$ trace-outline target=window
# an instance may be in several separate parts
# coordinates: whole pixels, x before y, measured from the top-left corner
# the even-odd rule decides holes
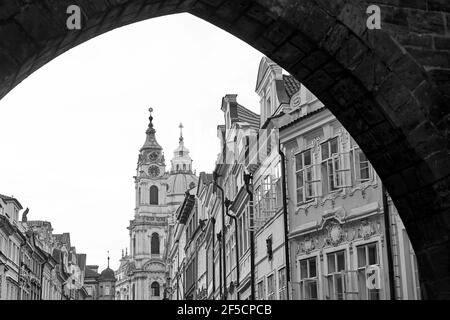
[[[160,242],[158,232],[157,234],[156,232],[152,234],[151,239],[151,254],[159,254],[160,252]]]
[[[107,284],[104,288],[104,295],[110,295],[110,288]]]
[[[340,251],[328,254],[327,255],[327,262],[328,272],[327,276],[328,294],[327,298],[335,300],[345,300],[345,274],[346,264],[345,255],[345,251]]]
[[[183,169],[185,172],[186,168],[186,164],[183,164]]]
[[[355,146],[352,151],[353,155],[353,162],[355,182],[357,184],[363,183],[372,180],[372,172],[369,161],[365,155],[362,151],[358,146]]]
[[[286,278],[286,270],[287,269],[283,268],[278,271],[278,277],[279,299],[282,300],[286,300],[287,298]]]
[[[243,214],[238,218],[239,223],[238,225],[239,227],[240,245],[239,247],[240,255],[241,256],[246,252],[249,247],[249,223],[248,214],[249,206],[247,206],[247,210],[244,210]]]
[[[272,273],[271,275],[267,277],[267,286],[268,296],[268,300],[275,300],[275,289],[274,276]]]
[[[357,247],[358,275],[358,290],[360,299],[375,300],[380,300],[380,289],[368,289],[366,285],[366,267],[373,265],[379,265],[378,248],[377,243],[369,243],[371,244],[362,245]]]
[[[264,286],[264,281],[262,280],[257,284],[257,288],[258,300],[263,300],[265,299]]]
[[[266,148],[267,152],[267,156],[269,156],[271,154],[272,148],[272,130],[267,130],[267,138],[266,142],[267,146],[266,144],[267,150]]]
[[[275,191],[275,207],[277,208],[281,208],[282,204],[282,188],[281,169],[281,161],[279,161],[275,167],[273,173],[273,180],[272,184],[274,185]]]
[[[276,193],[275,186],[272,182],[272,177],[269,175],[264,177],[261,186],[258,186],[255,193],[255,213],[256,215],[255,224],[258,228],[264,225],[267,220],[268,220],[275,214],[277,209],[276,204]]]
[[[301,204],[309,201],[314,199],[315,195],[316,195],[314,183],[317,182],[313,180],[314,175],[314,171],[312,163],[312,157],[311,148],[300,153],[295,156],[296,180],[296,186],[297,204]]]
[[[142,202],[141,187],[139,187],[138,190],[138,203],[141,204]]]
[[[337,157],[338,153],[338,141],[337,137],[325,142],[321,144],[322,173],[323,189],[323,194],[327,194],[331,192],[340,189],[337,187],[341,184],[340,181],[340,175],[335,171],[339,169],[339,158]]]
[[[230,254],[231,256],[231,267],[234,267],[236,264],[236,239],[234,231],[230,236],[231,250]]]
[[[300,280],[301,292],[300,292],[302,300],[314,300],[318,299],[318,281],[317,270],[316,257],[312,258],[304,259],[300,261]]]
[[[158,203],[158,190],[157,186],[154,185],[150,187],[150,204],[153,205],[157,205]]]
[[[272,110],[271,99],[269,96],[266,100],[266,118],[267,118],[271,117],[272,113]]]

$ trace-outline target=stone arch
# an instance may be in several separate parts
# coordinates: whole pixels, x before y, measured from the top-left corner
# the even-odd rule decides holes
[[[226,30],[259,50],[297,78],[327,106],[350,133],[369,159],[388,190],[405,225],[418,258],[424,298],[449,298],[450,286],[450,271],[448,255],[450,248],[450,204],[449,127],[450,49],[448,45],[449,6],[438,0],[399,2],[395,0],[382,0],[382,30],[370,30],[366,28],[366,10],[371,1],[363,0],[174,0],[133,0],[89,2],[82,0],[30,0],[25,3],[8,0],[2,2],[0,13],[0,37],[2,41],[0,53],[0,99],[30,74],[60,54],[98,35],[121,26],[146,19],[169,14],[188,12]],[[81,5],[83,13],[83,28],[79,30],[68,30],[65,23],[67,6]]]

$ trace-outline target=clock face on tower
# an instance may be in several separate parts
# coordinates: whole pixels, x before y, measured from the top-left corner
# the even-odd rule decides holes
[[[148,172],[151,177],[155,177],[159,176],[160,172],[160,170],[158,166],[153,165],[149,167]]]
[[[157,152],[153,152],[151,153],[150,153],[148,157],[149,157],[149,160],[154,161],[158,159],[158,154]]]

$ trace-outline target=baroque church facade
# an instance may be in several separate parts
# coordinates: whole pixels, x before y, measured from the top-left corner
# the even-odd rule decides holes
[[[169,170],[167,170],[163,149],[156,140],[155,129],[153,123],[152,109],[150,108],[149,124],[146,133],[146,140],[139,152],[136,175],[134,179],[136,196],[134,219],[130,221],[128,228],[130,237],[129,248],[122,255],[119,268],[116,272],[116,300],[159,300],[164,298],[164,289],[166,285],[166,265],[163,258],[168,238],[169,226],[173,224],[176,219],[175,213],[185,197],[185,192],[189,189],[195,188],[198,180],[192,169],[192,160],[189,155],[189,151],[184,145],[184,139],[182,133],[183,124],[180,124],[179,146],[175,149]]]

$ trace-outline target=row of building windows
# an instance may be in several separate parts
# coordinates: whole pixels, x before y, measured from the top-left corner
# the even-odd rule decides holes
[[[285,300],[287,297],[286,274],[285,267],[284,267],[260,280],[257,284],[257,299],[262,300]],[[276,277],[278,278],[278,283],[275,282],[277,281],[275,278]]]
[[[380,266],[378,242],[361,245],[356,247],[357,257],[356,256],[357,267],[355,271],[351,269],[346,250],[342,250],[326,254],[326,262],[323,262],[322,269],[324,272],[324,276],[320,278],[319,273],[320,264],[317,256],[306,258],[299,261],[300,269],[300,276],[299,291],[300,299],[309,300],[316,300],[321,298],[319,295],[319,286],[323,286],[324,290],[324,299],[343,300],[347,299],[370,300],[380,300],[380,289],[369,289],[366,285],[366,268],[369,266]]]
[[[349,152],[340,152],[338,146],[338,138],[336,137],[325,142],[320,145],[320,152],[313,154],[312,149],[308,149],[296,154],[295,159],[296,193],[297,204],[302,204],[346,187],[349,187],[369,181],[373,179],[373,171],[366,156],[356,144],[353,144]]]
[[[11,239],[7,238],[0,234],[0,251],[5,254],[5,256],[16,264],[18,265],[19,263],[19,246],[14,243]]]

